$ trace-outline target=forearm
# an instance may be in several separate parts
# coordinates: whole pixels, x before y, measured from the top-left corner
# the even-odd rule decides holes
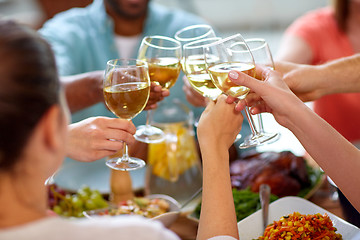
[[[323,81],[326,81],[327,87],[326,95],[330,94],[341,93],[360,92],[360,53],[352,56],[332,61],[318,67],[322,77]]]
[[[103,75],[103,71],[95,71],[97,72],[92,72],[81,74],[63,77],[59,78],[61,82],[64,87],[69,108],[71,112],[75,112],[92,105],[102,101],[103,99],[102,89],[102,85],[101,81]]]
[[[231,186],[230,177],[228,158],[229,158],[228,151],[227,149],[220,149],[220,151],[216,151],[217,146],[213,147],[204,143],[203,146],[200,146],[203,160],[203,189],[201,213],[197,239],[207,239],[214,236],[223,235],[232,236],[238,239],[239,236],[237,228],[237,224]]]
[[[299,140],[310,155],[331,178],[344,193],[358,211],[360,209],[360,189],[355,187],[360,183],[360,179],[359,175],[360,171],[360,152],[334,129],[326,122],[304,105],[302,108],[293,109],[289,115],[291,119],[287,126]]]

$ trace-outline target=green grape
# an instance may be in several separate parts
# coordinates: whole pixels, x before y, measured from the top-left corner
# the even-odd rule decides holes
[[[96,205],[92,200],[88,199],[87,201],[86,199],[85,206],[86,211],[87,210],[91,210],[96,209]]]
[[[78,209],[82,209],[83,207],[83,201],[76,195],[75,194],[72,198],[72,202],[71,200],[73,206]]]
[[[59,205],[55,205],[57,206],[54,206],[53,210],[56,214],[61,215],[62,215],[63,212],[61,207]]]

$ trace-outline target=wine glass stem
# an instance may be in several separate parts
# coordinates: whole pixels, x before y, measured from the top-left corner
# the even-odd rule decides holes
[[[152,116],[153,116],[152,112],[153,114],[152,110],[148,110],[147,112],[146,125],[148,127],[149,127],[152,121]]]
[[[250,113],[249,109],[246,105],[245,110],[246,116],[248,120],[250,128],[252,132],[253,136],[258,136],[259,134],[254,123],[254,121],[251,114]]]
[[[124,141],[123,150],[123,154],[121,158],[121,161],[124,162],[128,162],[130,158],[129,159],[128,151],[128,147],[126,143]]]
[[[259,127],[259,131],[260,133],[264,133],[264,129],[262,117],[260,113],[258,114],[257,115],[258,123]]]

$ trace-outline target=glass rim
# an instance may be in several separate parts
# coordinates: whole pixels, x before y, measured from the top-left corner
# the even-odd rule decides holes
[[[172,50],[181,49],[181,43],[175,39],[166,36],[156,35],[153,35],[149,36],[145,36],[142,41],[145,44],[152,47],[167,50]],[[167,47],[155,45],[149,42],[148,39],[163,39],[174,43],[178,46],[171,47]]]
[[[249,44],[247,44],[250,50],[251,51],[255,51],[267,46],[268,46],[268,45],[265,39],[261,38],[248,38],[250,39],[245,39],[246,44],[248,42],[260,42],[260,46],[258,46],[254,48],[250,48]]]
[[[206,47],[210,47],[216,45],[220,43],[223,43],[232,39],[237,38],[235,37],[240,37],[243,41],[245,45],[248,48],[249,52],[250,50],[247,45],[245,41],[245,40],[240,33],[239,33],[232,35],[225,38],[221,38],[221,39],[213,43],[207,45],[209,46]]]
[[[185,42],[194,41],[200,39],[201,39],[207,36],[213,32],[214,32],[213,28],[209,25],[205,24],[197,24],[195,25],[191,25],[186,27],[179,30],[175,33],[175,39],[179,41]],[[199,36],[194,37],[190,38],[179,37],[179,35],[186,31],[194,29],[196,29],[197,28],[207,28],[208,30],[207,32]]]
[[[204,48],[213,43],[213,42],[207,44],[192,46],[193,45],[203,42],[215,40],[215,42],[217,42],[223,38],[219,37],[214,37],[212,38],[204,38],[194,41],[187,43],[183,45],[183,49],[185,50],[186,49],[184,48],[189,49]]]
[[[148,65],[146,61],[138,59],[130,58],[119,58],[117,59],[111,59],[107,61],[107,65],[110,66],[115,67],[120,66],[118,67],[133,66],[138,66],[137,64],[138,62],[141,63],[142,66],[148,67]],[[129,62],[133,62],[136,64],[119,65],[118,62],[126,62],[125,61]]]

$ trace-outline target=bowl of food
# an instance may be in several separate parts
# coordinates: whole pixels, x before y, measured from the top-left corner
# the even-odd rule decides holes
[[[101,217],[110,217],[122,215],[139,215],[148,218],[152,220],[157,220],[163,223],[163,225],[167,227],[171,225],[178,217],[180,213],[180,204],[176,200],[171,197],[167,195],[161,194],[154,194],[144,197],[136,197],[130,200],[124,201],[117,204],[110,204],[109,207],[98,209],[86,211],[83,212],[84,216],[88,218]]]

